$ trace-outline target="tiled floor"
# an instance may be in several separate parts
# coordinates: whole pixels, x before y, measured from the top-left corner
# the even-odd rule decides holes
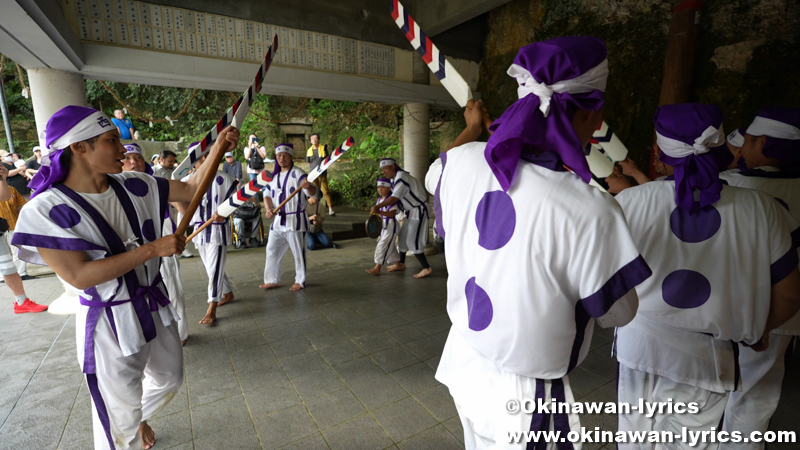
[[[288,291],[294,271],[290,254],[284,261],[284,288],[266,292],[258,289],[264,265],[264,249],[230,252],[227,271],[235,287],[236,301],[219,309],[217,327],[198,325],[205,310],[206,279],[199,257],[180,262],[187,302],[190,337],[185,349],[185,382],[175,399],[150,422],[158,438],[156,449],[233,449],[286,448],[305,449],[462,448],[462,429],[448,390],[433,378],[450,323],[445,310],[446,269],[443,255],[429,257],[435,275],[425,280],[414,279],[410,271],[373,277],[363,271],[372,265],[374,241],[365,239],[341,242],[343,249],[308,252],[308,288],[296,294]],[[92,449],[90,399],[75,359],[75,317],[44,314],[13,315],[10,301],[4,300],[0,315],[0,449]],[[611,332],[601,330],[593,339],[591,356],[569,376],[577,399],[610,401],[615,398],[615,362],[610,358]],[[48,304],[63,291],[53,276],[24,282],[30,297]],[[616,430],[615,416],[587,416],[582,419],[586,427]],[[7,287],[1,287],[0,297],[10,299]],[[410,270],[419,267],[411,257]]]

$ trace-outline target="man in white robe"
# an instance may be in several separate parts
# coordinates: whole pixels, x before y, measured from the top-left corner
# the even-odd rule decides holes
[[[501,448],[523,449],[534,443],[509,442],[508,432],[559,432],[565,440],[569,432],[581,430],[577,414],[538,412],[533,414],[515,410],[509,400],[574,402],[568,375],[588,354],[595,322],[604,327],[622,326],[633,318],[638,304],[634,288],[651,274],[633,242],[621,210],[610,196],[588,185],[591,175],[582,150],[602,119],[603,93],[608,72],[605,45],[593,37],[567,37],[536,43],[522,48],[508,72],[519,82],[519,98],[491,127],[494,132],[487,143],[473,142],[481,133],[481,101],[465,112],[468,127],[456,140],[454,148],[441,155],[441,162],[430,169],[440,172],[436,198],[436,225],[438,234],[445,237],[448,269],[448,313],[453,324],[435,377],[449,388],[461,418],[466,449]],[[581,448],[581,443],[538,442],[535,448]]]
[[[121,173],[125,150],[120,141],[119,133],[104,114],[91,108],[67,106],[52,116],[46,127],[46,153],[42,167],[31,182],[34,192],[32,201],[22,210],[13,242],[20,250],[20,257],[28,262],[49,265],[70,291],[80,296],[81,305],[76,316],[78,359],[93,401],[94,436],[96,449],[146,449],[155,445],[155,435],[146,421],[171,400],[183,380],[182,351],[175,321],[177,316],[166,295],[159,271],[160,258],[180,253],[185,245],[184,237],[172,235],[162,237],[161,232],[168,201],[190,201],[198,186],[194,183],[182,183],[133,172]],[[220,133],[218,141],[238,139],[238,131],[228,127]],[[200,167],[203,174],[209,167]]]
[[[264,201],[267,209],[265,214],[267,219],[274,218],[270,228],[269,237],[266,249],[266,261],[264,273],[264,283],[260,287],[266,289],[274,288],[280,286],[281,268],[283,257],[288,249],[292,250],[295,266],[295,281],[289,290],[298,291],[305,287],[306,275],[306,234],[308,230],[308,220],[306,212],[307,198],[316,194],[316,187],[307,181],[307,174],[294,165],[292,157],[293,148],[291,144],[279,144],[275,150],[276,162],[272,180],[264,190]],[[273,210],[298,189],[304,190],[292,198],[274,214]]]
[[[655,431],[681,435],[683,426],[694,432],[711,430],[719,425],[724,411],[728,392],[739,388],[741,381],[736,359],[739,341],[759,351],[767,347],[769,332],[784,322],[800,308],[800,273],[797,269],[798,256],[790,234],[799,226],[777,202],[764,193],[724,185],[719,178],[719,170],[728,164],[731,156],[725,146],[721,110],[714,105],[680,104],[660,106],[654,118],[661,161],[674,168],[674,177],[625,190],[615,198],[623,208],[635,241],[653,270],[653,276],[636,288],[641,303],[634,321],[616,331],[616,354],[619,362],[618,401],[633,404],[640,402],[695,402],[700,410],[696,413],[661,412],[649,417],[644,410],[619,415],[619,431]],[[658,448],[655,443],[619,444],[620,448]],[[716,448],[717,443],[707,440],[698,443],[696,448]],[[713,148],[721,149],[726,160],[719,159]]]
[[[728,139],[733,151],[742,156],[741,170],[731,170],[721,173],[719,177],[733,186],[759,190],[772,196],[787,209],[794,218],[800,221],[800,110],[796,109],[770,107],[762,109],[751,125]],[[769,335],[769,348],[762,352],[757,352],[746,346],[739,344],[739,359],[742,381],[742,389],[730,393],[726,407],[722,430],[729,432],[734,430],[749,434],[754,431],[766,432],[771,418],[779,403],[784,375],[785,356],[791,340],[791,336],[800,334],[800,313]],[[720,449],[764,449],[764,442],[735,443],[721,443]],[[800,241],[800,229],[793,237],[796,244]]]

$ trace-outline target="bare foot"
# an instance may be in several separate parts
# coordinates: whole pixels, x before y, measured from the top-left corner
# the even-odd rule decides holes
[[[301,285],[297,283],[295,283],[290,287],[290,291],[298,291],[303,289],[304,287]]]
[[[154,432],[150,426],[148,425],[146,421],[140,422],[139,433],[142,438],[142,449],[146,450],[152,448],[156,442]]]
[[[413,275],[416,278],[423,278],[428,276],[432,274],[433,271],[431,267],[429,267],[424,269],[418,273]]]
[[[399,271],[403,271],[406,269],[406,265],[403,263],[398,262],[393,265],[388,267],[387,271],[390,272]]]
[[[228,303],[232,302],[234,299],[234,294],[231,292],[223,295],[223,299],[219,302],[218,306],[221,306]]]
[[[381,265],[377,264],[376,265],[375,267],[371,269],[367,269],[366,272],[371,274],[374,275],[380,275]]]
[[[205,316],[199,323],[204,324],[211,325],[215,323],[216,319],[216,313],[217,303],[213,302],[209,304],[209,308]]]
[[[263,284],[259,285],[259,288],[266,289],[270,289],[275,288],[280,286],[280,283],[269,283],[267,284]]]
[[[185,346],[185,345],[187,341],[187,339],[183,339],[185,340],[181,340],[181,345],[184,346]]]

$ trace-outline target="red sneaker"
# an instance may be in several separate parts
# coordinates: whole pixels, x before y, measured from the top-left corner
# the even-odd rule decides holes
[[[19,305],[15,300],[14,305],[14,314],[29,313],[35,313],[44,311],[48,309],[48,306],[38,304],[26,298],[23,304]]]

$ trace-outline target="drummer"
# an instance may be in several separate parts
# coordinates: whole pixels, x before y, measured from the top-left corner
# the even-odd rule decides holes
[[[376,215],[381,218],[381,225],[382,229],[378,238],[374,257],[376,265],[371,269],[365,271],[373,275],[380,275],[381,266],[388,264],[395,264],[400,258],[395,242],[398,227],[395,215],[400,211],[395,203],[378,208]],[[377,181],[377,190],[380,197],[375,205],[380,205],[390,197],[392,192],[392,182],[387,178],[379,178]]]

